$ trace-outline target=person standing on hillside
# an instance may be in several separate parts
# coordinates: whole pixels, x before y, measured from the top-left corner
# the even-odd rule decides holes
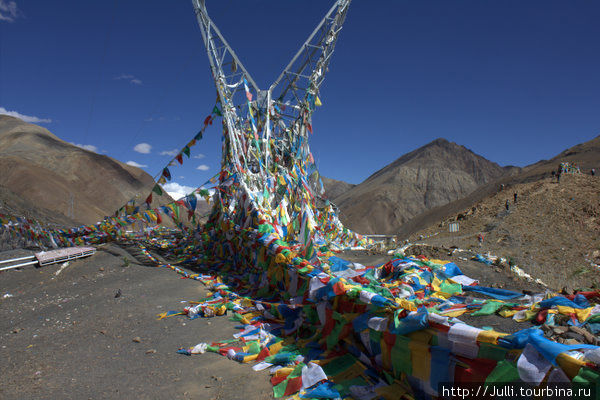
[[[517,202],[518,197],[518,193],[516,191],[514,194],[514,204],[518,203]]]
[[[590,172],[591,174],[591,176],[595,176],[595,170],[593,167]]]
[[[479,233],[478,237],[479,247],[482,247],[484,241],[484,237],[483,233]]]
[[[506,211],[509,211],[509,201],[507,198],[505,205]]]

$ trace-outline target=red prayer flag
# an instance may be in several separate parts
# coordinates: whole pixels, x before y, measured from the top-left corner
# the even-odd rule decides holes
[[[289,379],[285,390],[284,396],[289,396],[299,391],[302,387],[302,377],[300,374],[300,376],[293,378]]]

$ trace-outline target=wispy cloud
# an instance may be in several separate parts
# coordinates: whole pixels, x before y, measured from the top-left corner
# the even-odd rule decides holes
[[[22,14],[18,8],[16,2],[12,1],[0,0],[0,21],[14,22],[17,17]]]
[[[128,81],[132,84],[137,85],[142,85],[142,81],[134,76],[135,75],[127,74],[122,74],[114,78],[116,80],[124,80]]]
[[[98,153],[98,149],[97,146],[92,145],[88,144],[86,145],[69,142],[72,144],[83,149],[93,152]]]
[[[210,167],[208,165],[202,164],[200,165],[195,169],[197,169],[202,171],[206,171],[210,169]]]
[[[164,121],[168,119],[167,118],[163,116],[158,116],[154,117],[149,117],[145,119],[144,118],[144,122],[160,121]]]
[[[142,154],[150,154],[152,147],[150,144],[146,143],[138,143],[140,144],[135,145],[133,149],[135,151]]]
[[[194,191],[196,188],[189,186],[182,185],[176,182],[170,182],[162,185],[163,188],[173,199],[178,200],[181,198]]]
[[[50,123],[53,121],[50,119],[40,118],[35,116],[31,116],[22,114],[16,111],[11,111],[7,110],[3,107],[0,107],[0,114],[5,115],[7,115],[18,118],[26,122],[31,123]]]
[[[200,153],[195,155],[192,157],[196,159],[201,159],[205,158],[205,155]]]
[[[127,161],[126,164],[132,166],[140,168],[144,168],[148,166],[146,165],[140,164],[134,161]]]
[[[178,153],[178,149],[172,149],[174,150],[169,150],[161,151],[159,154],[162,156],[171,156],[173,157],[177,155]]]

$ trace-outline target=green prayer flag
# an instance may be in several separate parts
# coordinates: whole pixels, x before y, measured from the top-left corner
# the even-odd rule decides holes
[[[345,371],[351,367],[356,363],[357,359],[350,353],[346,353],[344,356],[338,357],[334,359],[330,362],[323,366],[322,368],[325,374],[329,377],[333,377]]]
[[[163,195],[163,192],[160,186],[161,185],[156,184],[153,189],[152,191],[160,196]]]
[[[582,367],[579,371],[578,375],[574,377],[572,381],[574,386],[577,390],[580,389],[585,389],[589,390],[588,394],[592,395],[591,398],[600,399],[600,389],[599,385],[600,379],[600,375],[598,372],[586,367]]]
[[[248,352],[252,354],[257,354],[262,350],[258,341],[253,341],[248,344],[249,348],[248,347]]]
[[[275,398],[280,398],[284,396],[288,381],[287,379],[281,382],[277,385],[273,387],[273,394]]]
[[[451,294],[462,293],[462,285],[458,284],[453,284],[446,281],[445,281],[440,284],[440,291],[446,293]]]
[[[480,343],[479,345],[478,358],[496,360],[500,361],[501,360],[505,360],[506,354],[508,350],[499,346],[486,343]]]
[[[213,113],[219,116],[222,116],[222,114],[218,107],[215,105],[212,112]]]
[[[408,346],[410,339],[403,336],[397,336],[396,341],[394,345],[391,350],[391,354],[392,366],[396,377],[399,377],[402,372],[408,375],[412,375],[412,369],[411,354],[410,350]]]
[[[345,324],[339,323],[341,322],[336,322],[334,326],[334,327],[330,333],[326,338],[327,348],[331,349],[336,346],[339,342],[339,336],[341,332],[344,325]]]
[[[487,384],[501,383],[510,382],[519,382],[520,378],[517,367],[514,364],[504,360],[498,362],[494,370],[488,376],[485,382]]]
[[[496,301],[488,301],[480,309],[476,311],[472,314],[473,316],[486,315],[491,315],[495,313],[497,311],[504,306],[504,303]]]

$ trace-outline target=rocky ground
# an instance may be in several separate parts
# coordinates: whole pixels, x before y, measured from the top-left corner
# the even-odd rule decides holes
[[[600,177],[587,175],[564,175],[558,184],[555,179],[548,178],[509,187],[442,222],[423,230],[412,236],[410,240],[447,248],[456,247],[482,253],[489,253],[502,256],[516,264],[531,275],[542,280],[552,288],[558,290],[565,288],[569,291],[576,289],[596,287],[600,284],[600,269],[595,265],[600,264]],[[448,233],[448,224],[456,220],[461,228],[458,233]],[[485,237],[480,247],[477,238],[480,233]],[[514,203],[514,193],[518,193],[518,201]],[[509,211],[505,206],[508,199]]]
[[[212,353],[189,357],[175,353],[178,348],[192,346],[198,343],[229,339],[236,330],[227,317],[190,320],[180,316],[157,320],[156,314],[169,310],[181,310],[184,306],[183,301],[196,300],[206,295],[206,290],[200,282],[184,279],[171,270],[139,265],[122,249],[113,245],[104,245],[92,257],[71,262],[64,268],[59,264],[39,268],[31,267],[0,273],[0,399],[171,399],[175,398],[228,399],[261,399],[273,398],[267,372],[255,372],[247,365],[242,365]],[[0,259],[13,258],[30,252],[22,251],[0,252]]]

